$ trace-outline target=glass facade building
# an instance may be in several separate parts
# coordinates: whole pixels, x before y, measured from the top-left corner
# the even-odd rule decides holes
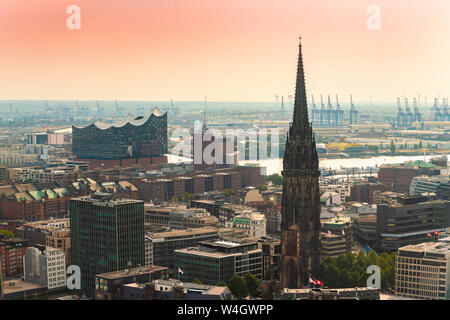
[[[98,122],[82,128],[72,126],[72,142],[73,154],[79,158],[110,159],[145,158],[159,156],[163,155],[167,153],[167,113],[162,113],[159,109],[155,108],[152,112],[144,116],[135,117],[130,115],[113,124],[107,124]]]
[[[143,201],[124,199],[115,199],[109,194],[96,193],[92,196],[70,199],[71,250],[72,264],[81,267],[81,290],[93,298],[95,285],[95,276],[102,273],[115,271],[144,265],[145,261],[144,234],[144,205]]]

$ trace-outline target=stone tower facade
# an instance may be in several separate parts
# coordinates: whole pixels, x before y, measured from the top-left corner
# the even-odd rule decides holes
[[[282,226],[281,287],[286,288],[297,288],[308,287],[310,278],[314,279],[318,275],[320,262],[320,242],[319,238],[320,224],[320,207],[318,158],[316,149],[315,138],[308,117],[307,103],[302,55],[302,46],[300,41],[293,120],[288,133],[283,163]]]

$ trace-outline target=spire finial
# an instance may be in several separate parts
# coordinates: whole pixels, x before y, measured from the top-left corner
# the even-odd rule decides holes
[[[299,38],[299,47],[302,46],[301,43],[301,35]]]

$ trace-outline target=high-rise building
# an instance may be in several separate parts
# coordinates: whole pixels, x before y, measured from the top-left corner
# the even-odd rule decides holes
[[[93,297],[95,289],[95,276],[101,273],[110,272],[128,268],[142,266],[145,262],[144,239],[144,202],[139,200],[117,199],[110,194],[96,192],[93,196],[81,197],[70,200],[71,250],[71,263],[81,268],[81,289],[88,297]]]
[[[286,143],[286,149],[283,162],[282,227],[281,287],[286,288],[297,288],[308,286],[309,278],[313,278],[319,273],[320,255],[320,241],[319,237],[320,227],[320,206],[318,158],[316,149],[315,138],[312,131],[312,127],[308,119],[308,113],[302,55],[302,47],[300,42],[293,121],[290,127]]]

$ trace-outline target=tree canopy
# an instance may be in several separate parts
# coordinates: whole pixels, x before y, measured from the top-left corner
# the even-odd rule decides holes
[[[371,251],[367,257],[364,252],[360,251],[357,255],[350,252],[344,255],[341,255],[335,258],[327,258],[322,261],[320,268],[320,274],[325,286],[332,288],[361,287],[365,287],[367,279],[370,275],[366,273],[368,265],[376,265],[380,267],[381,277],[381,289],[385,290],[394,287],[395,269],[395,253],[387,254],[385,252],[378,256],[375,251]]]
[[[241,276],[237,275],[233,275],[230,280],[229,286],[228,287],[231,292],[235,297],[239,298],[243,298],[247,296],[249,292],[246,282]]]
[[[16,237],[15,236],[14,232],[9,230],[0,230],[0,236],[2,236],[7,239],[12,238]]]
[[[275,174],[269,175],[267,178],[267,180],[272,182],[273,184],[278,186],[283,184],[283,177],[276,173]]]
[[[249,273],[247,273],[244,278],[245,281],[249,292],[251,296],[255,296],[258,292],[259,286],[260,286],[260,282],[253,274]]]

